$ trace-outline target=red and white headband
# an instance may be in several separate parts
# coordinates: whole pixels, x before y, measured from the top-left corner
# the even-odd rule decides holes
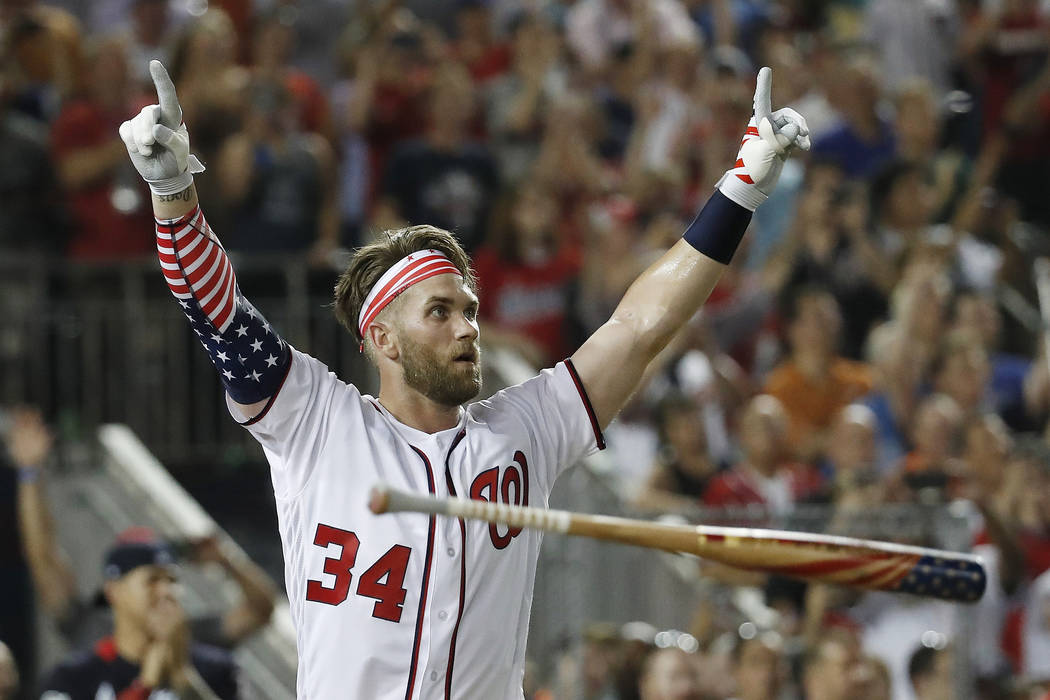
[[[414,252],[403,258],[388,269],[375,283],[366,297],[359,315],[359,332],[363,339],[367,329],[382,310],[400,294],[413,285],[434,276],[442,274],[454,274],[462,277],[460,270],[440,251],[429,249]]]

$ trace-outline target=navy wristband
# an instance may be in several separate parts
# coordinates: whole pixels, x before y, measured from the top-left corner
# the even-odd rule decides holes
[[[699,252],[723,264],[729,264],[751,220],[753,212],[734,202],[716,190],[684,233],[683,239]]]

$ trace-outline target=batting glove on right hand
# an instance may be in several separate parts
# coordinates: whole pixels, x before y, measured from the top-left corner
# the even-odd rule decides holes
[[[775,186],[787,156],[794,147],[809,151],[810,145],[809,131],[805,118],[793,109],[785,108],[771,112],[771,86],[772,72],[770,68],[764,67],[759,71],[754,99],[754,114],[750,121],[734,166],[724,174],[717,187],[726,197],[753,212],[767,198]]]
[[[145,106],[139,114],[121,124],[119,133],[126,146],[132,162],[153,193],[160,195],[176,194],[188,188],[193,182],[192,174],[204,171],[204,167],[196,157],[189,152],[189,138],[187,129],[182,120],[182,110],[177,98],[174,84],[160,61],[153,59],[150,63],[150,72],[156,88],[159,104]]]

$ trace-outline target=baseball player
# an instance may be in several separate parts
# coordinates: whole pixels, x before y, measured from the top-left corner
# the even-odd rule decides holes
[[[158,254],[167,284],[219,372],[231,414],[260,442],[270,464],[286,567],[286,586],[297,635],[299,697],[392,700],[424,698],[520,699],[529,616],[541,536],[536,532],[421,514],[374,516],[367,508],[368,490],[376,481],[415,492],[543,506],[559,472],[604,446],[602,431],[634,391],[649,363],[706,299],[742,237],[753,212],[773,188],[789,150],[810,147],[805,119],[789,109],[770,112],[770,69],[759,72],[754,115],[735,163],[681,240],[636,280],[611,318],[572,357],[484,401],[469,403],[480,390],[478,296],[468,257],[450,233],[424,224],[386,233],[381,240],[358,250],[335,288],[335,312],[380,374],[378,397],[365,395],[330,372],[321,362],[290,346],[239,291],[232,265],[199,208],[192,175],[204,169],[189,149],[189,139],[173,84],[160,62],[149,64],[159,100],[119,127],[132,161],[153,192]]]

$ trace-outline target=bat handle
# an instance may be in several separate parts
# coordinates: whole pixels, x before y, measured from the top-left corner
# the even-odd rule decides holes
[[[562,533],[568,533],[573,516],[568,512],[531,507],[513,506],[481,500],[471,500],[460,498],[440,498],[428,495],[418,495],[383,486],[375,486],[371,492],[369,506],[373,513],[417,512],[444,515],[504,524],[513,527],[524,527]]]
[[[417,512],[437,514],[447,514],[444,501],[428,495],[419,495],[399,490],[380,484],[372,488],[369,499],[369,509],[376,514],[399,512]]]

